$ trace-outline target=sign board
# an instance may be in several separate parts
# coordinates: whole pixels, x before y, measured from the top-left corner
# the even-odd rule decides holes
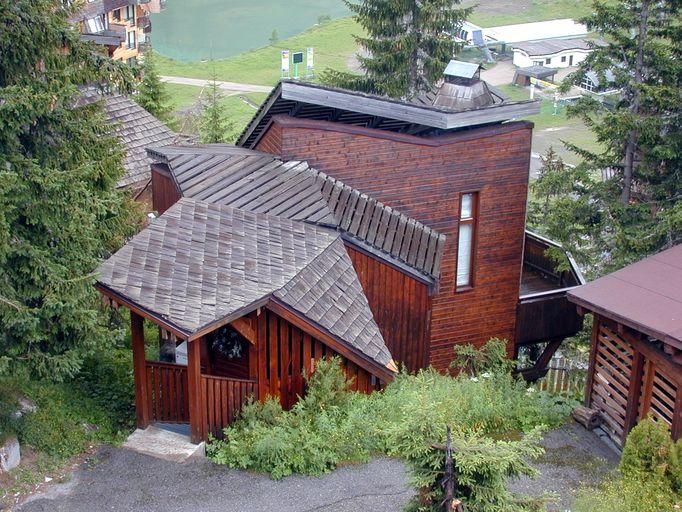
[[[293,53],[292,58],[293,56],[293,63],[295,64],[299,64],[303,62],[303,52],[295,52],[297,53]]]
[[[546,81],[531,77],[530,79],[530,83],[537,86],[545,88],[549,88],[553,89],[558,87],[556,84]]]
[[[312,47],[308,47],[307,50],[307,69],[310,75],[310,72],[311,74],[314,66],[314,48]]]
[[[290,54],[289,50],[281,50],[281,71],[282,77],[289,77],[290,63]]]

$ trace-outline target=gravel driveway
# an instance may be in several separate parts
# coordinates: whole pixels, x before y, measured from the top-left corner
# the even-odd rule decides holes
[[[400,511],[412,495],[403,464],[399,460],[379,458],[365,465],[344,467],[320,478],[293,476],[277,482],[266,476],[232,469],[214,464],[207,459],[197,459],[181,464],[162,460],[121,448],[103,447],[95,460],[86,463],[68,483],[54,486],[44,493],[35,496],[17,510],[21,512],[91,512],[95,511],[140,512],[237,512],[248,511],[309,512]],[[618,456],[601,438],[572,423],[548,433],[542,443],[547,450],[547,454],[533,464],[542,474],[537,480],[524,479],[511,483],[510,488],[519,493],[540,496],[547,492],[555,493],[559,499],[547,509],[553,511],[569,510],[577,488],[582,484],[595,485],[618,463]]]
[[[98,511],[135,512],[218,512],[266,511],[291,512],[333,512],[391,510],[400,510],[412,495],[402,463],[391,459],[377,459],[366,465],[345,467],[319,478],[295,476],[276,482],[267,477],[216,465],[205,459],[192,460],[183,464],[165,461],[124,449],[105,447],[100,452],[97,460],[88,464],[76,473],[71,481],[54,487],[44,494],[36,496],[17,510],[24,512],[91,512]]]

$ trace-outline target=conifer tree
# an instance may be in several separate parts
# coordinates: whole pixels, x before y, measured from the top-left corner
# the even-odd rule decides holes
[[[119,246],[131,229],[134,210],[128,196],[115,188],[123,172],[121,147],[112,135],[100,102],[78,107],[78,86],[115,83],[127,93],[132,82],[130,71],[97,51],[94,45],[81,42],[80,36],[67,20],[70,14],[60,0],[1,0],[0,61],[0,373],[26,368],[35,376],[61,379],[74,374],[79,368],[84,354],[112,340],[98,294],[93,287],[93,273],[100,259]]]
[[[215,75],[213,75],[211,80],[208,84],[206,91],[206,98],[200,120],[199,125],[199,131],[200,141],[205,144],[214,143],[225,143],[230,142],[234,136],[234,125],[230,121],[227,115],[227,109],[223,101],[223,96],[221,92]]]
[[[172,110],[169,101],[170,98],[164,84],[161,80],[156,67],[154,52],[150,50],[145,53],[143,61],[141,65],[142,79],[137,87],[138,94],[134,96],[138,104],[162,121],[168,121]]]
[[[569,144],[582,158],[587,171],[592,177],[612,173],[613,177],[603,181],[597,180],[584,192],[590,200],[592,219],[585,219],[594,232],[589,243],[594,243],[606,268],[619,267],[632,261],[682,241],[682,58],[682,4],[677,0],[619,0],[615,2],[596,1],[593,14],[582,20],[592,31],[596,31],[606,42],[598,45],[565,84],[579,84],[590,70],[595,72],[607,89],[619,90],[614,105],[608,105],[597,97],[585,96],[569,109],[569,115],[581,118],[601,144],[602,151],[589,151]]]
[[[368,37],[356,37],[357,42],[367,51],[368,55],[357,57],[367,76],[358,78],[351,74],[329,71],[322,76],[325,82],[372,92],[377,92],[397,98],[412,98],[429,91],[442,76],[444,68],[459,50],[460,45],[455,42],[454,35],[472,9],[459,7],[461,0],[363,0],[358,4],[346,1],[356,20],[367,31]]]

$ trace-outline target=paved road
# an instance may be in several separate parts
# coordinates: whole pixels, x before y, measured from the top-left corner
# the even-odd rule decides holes
[[[276,482],[267,477],[216,465],[207,460],[194,460],[181,464],[160,460],[125,449],[106,447],[100,453],[100,462],[89,465],[78,471],[70,482],[54,487],[45,494],[38,495],[17,510],[21,512],[91,512],[98,511],[135,512],[271,512],[346,512],[383,510],[400,511],[412,495],[402,462],[389,459],[377,459],[366,465],[346,467],[319,478],[295,476]]]
[[[220,89],[236,93],[260,92],[269,93],[272,89],[272,87],[259,85],[238,83],[225,81],[217,81]],[[210,80],[172,76],[160,76],[161,80],[168,83],[186,85],[190,85],[200,87],[206,87],[210,82]]]

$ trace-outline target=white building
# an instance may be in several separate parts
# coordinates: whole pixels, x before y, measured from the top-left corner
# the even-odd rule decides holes
[[[577,39],[553,39],[529,42],[521,42],[512,44],[513,52],[513,64],[520,68],[524,68],[532,66],[543,66],[547,68],[565,68],[577,65],[584,60],[593,50],[585,39],[579,38]]]
[[[544,21],[484,28],[465,21],[457,34],[458,39],[468,44],[478,45],[482,42],[486,44],[509,44],[521,42],[582,37],[588,34],[588,26],[576,22],[572,19],[557,19]]]

